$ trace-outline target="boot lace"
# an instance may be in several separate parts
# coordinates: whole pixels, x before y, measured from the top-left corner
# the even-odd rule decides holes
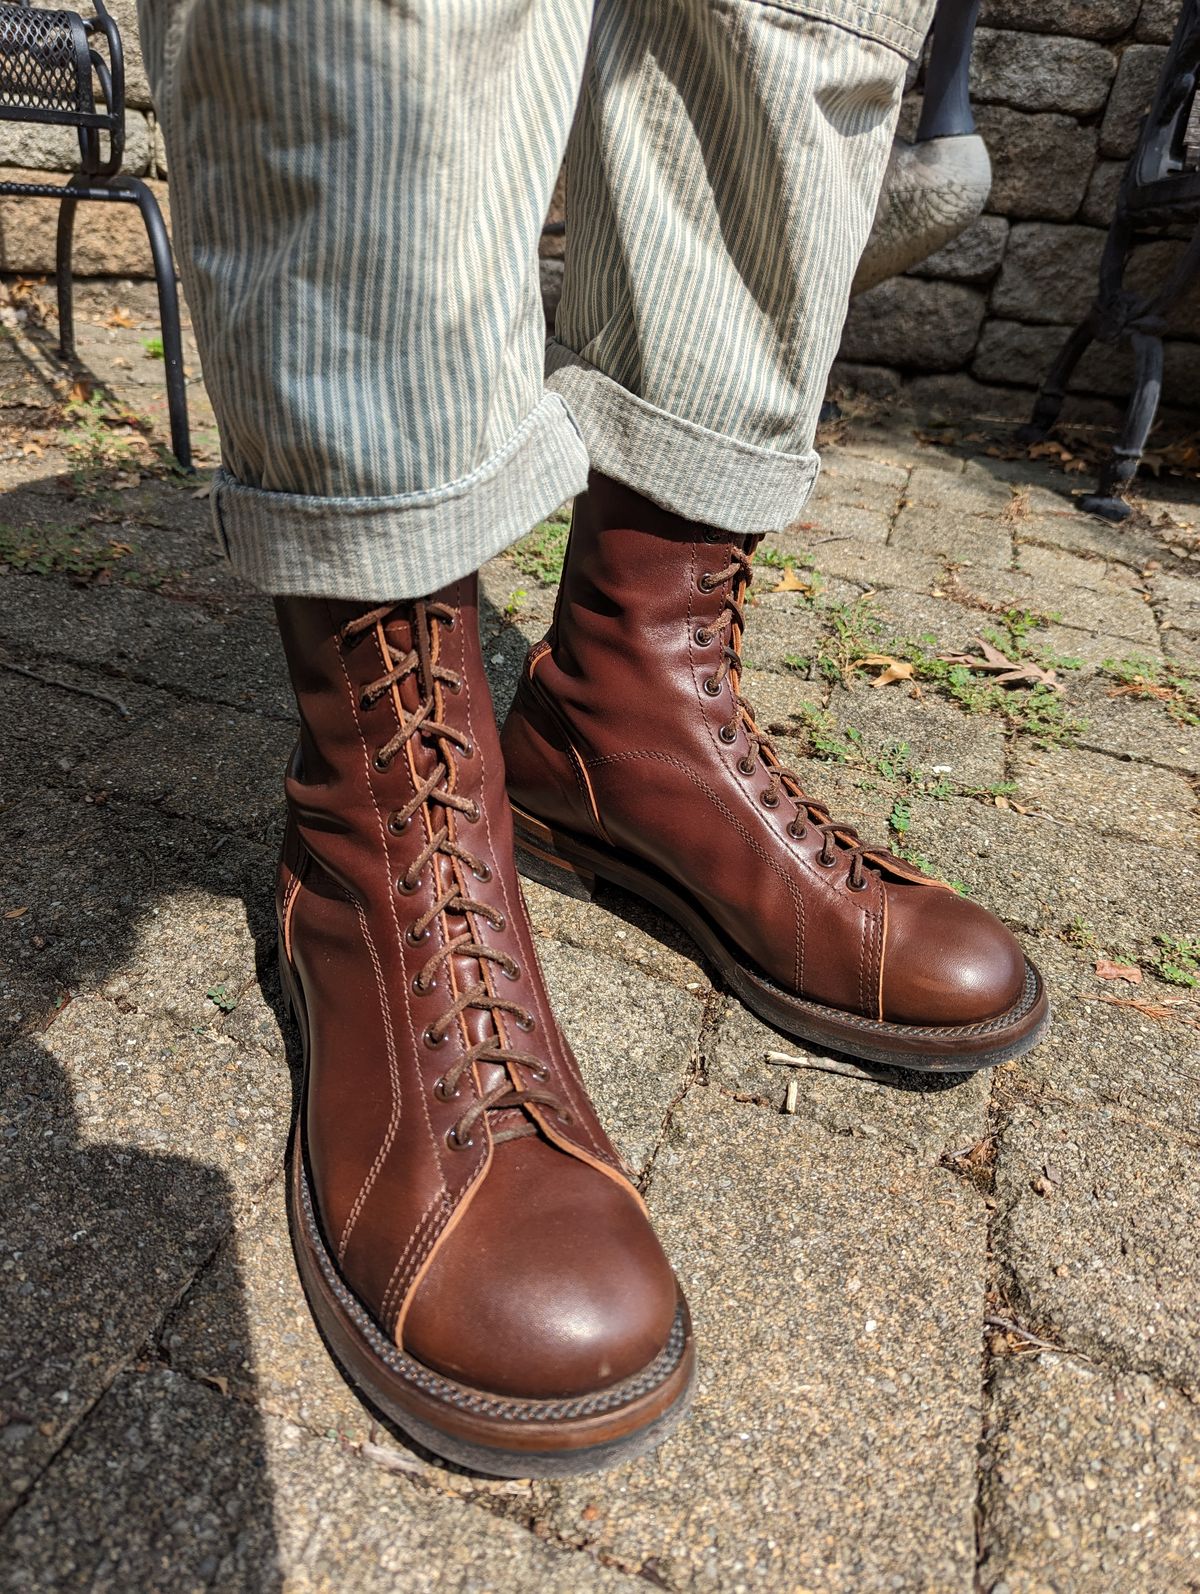
[[[752,576],[752,555],[734,546],[729,564],[722,570],[700,575],[699,587],[708,594],[726,586],[721,615],[711,627],[700,627],[695,640],[705,647],[717,640],[721,646],[721,658],[703,688],[714,697],[729,678],[734,701],[734,717],[717,732],[724,743],[734,743],[740,729],[749,743],[749,752],[738,761],[738,770],[751,777],[761,764],[769,780],[760,797],[765,807],[774,810],[785,796],[796,810],[787,828],[793,839],[803,839],[811,828],[823,838],[817,861],[824,867],[833,868],[841,857],[850,861],[846,884],[855,891],[866,889],[865,861],[880,850],[863,841],[854,828],[833,819],[826,805],[806,794],[799,776],[782,764],[770,740],[758,726],[753,705],[739,693],[742,663],[739,645],[745,626],[745,598]]]
[[[418,704],[409,714],[400,703],[397,732],[373,755],[376,769],[384,772],[415,738],[434,751],[436,763],[405,804],[387,817],[390,832],[400,834],[424,810],[428,839],[395,884],[404,897],[418,892],[425,867],[440,856],[451,860],[483,883],[492,877],[488,863],[458,838],[459,823],[474,824],[481,818],[478,803],[457,793],[457,759],[470,759],[475,751],[467,735],[438,717],[439,687],[456,696],[462,689],[462,675],[437,661],[438,628],[453,629],[457,610],[434,600],[379,605],[347,622],[338,635],[348,649],[379,628],[387,670],[363,690],[360,705],[364,712],[410,677],[416,677]],[[437,989],[439,972],[455,957],[474,960],[481,976],[460,990],[424,1032],[424,1043],[432,1049],[443,1044],[453,1027],[470,1009],[491,1015],[492,1032],[467,1048],[436,1082],[434,1092],[442,1102],[460,1098],[463,1081],[479,1063],[521,1068],[536,1083],[518,1087],[506,1078],[478,1096],[458,1119],[447,1138],[452,1150],[466,1150],[474,1144],[474,1128],[489,1112],[507,1113],[537,1104],[555,1112],[562,1123],[571,1119],[559,1096],[540,1087],[548,1075],[541,1058],[505,1044],[494,1020],[502,1012],[523,1032],[531,1031],[536,1020],[523,1005],[492,992],[486,970],[497,966],[511,981],[520,978],[520,964],[504,950],[490,946],[469,931],[441,942],[414,978],[414,989],[421,995]],[[404,934],[412,947],[426,941],[439,915],[472,916],[499,932],[506,927],[505,915],[462,889],[459,868],[452,868],[453,883],[408,926]],[[383,631],[388,621],[396,616],[408,621],[413,646],[398,656]],[[493,1144],[538,1132],[528,1117],[523,1124],[493,1128]]]

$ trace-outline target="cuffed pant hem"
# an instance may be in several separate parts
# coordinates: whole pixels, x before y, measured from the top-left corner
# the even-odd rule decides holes
[[[439,488],[392,497],[344,498],[306,496],[248,487],[222,469],[213,484],[212,505],[217,535],[238,574],[270,594],[379,601],[423,596],[471,572],[523,535],[586,485],[588,458],[581,436],[563,399],[547,393],[503,449],[465,478]]]
[[[584,439],[593,468],[621,482],[675,514],[737,534],[754,534],[781,529],[794,522],[810,495],[820,468],[816,452],[787,454],[748,444],[665,412],[635,396],[573,350],[553,340],[547,347],[547,385],[567,402]]]

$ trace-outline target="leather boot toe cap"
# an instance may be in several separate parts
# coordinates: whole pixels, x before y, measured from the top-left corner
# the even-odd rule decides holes
[[[662,1351],[670,1336],[679,1298],[673,1272],[633,1192],[583,1162],[568,1157],[538,1138],[530,1137],[498,1145],[483,1181],[441,1246],[415,1294],[401,1329],[402,1348],[425,1364],[463,1384],[497,1394],[526,1399],[572,1398],[600,1390],[642,1371]]]
[[[890,1022],[935,1026],[968,1025],[996,1018],[1017,1004],[1025,986],[1026,962],[1021,946],[1007,928],[988,910],[956,894],[933,886],[888,884],[887,930],[881,979],[881,1017]]]

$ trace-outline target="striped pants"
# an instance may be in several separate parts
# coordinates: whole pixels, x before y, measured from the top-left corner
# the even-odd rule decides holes
[[[141,37],[167,146],[175,240],[224,451],[212,498],[219,537],[240,572],[268,592],[381,600],[425,593],[476,568],[584,486],[589,463],[676,512],[738,533],[772,531],[795,519],[817,475],[814,427],[858,259],[872,220],[908,60],[920,49],[933,0],[140,0]],[[562,302],[548,349],[539,291],[538,236],[565,150],[569,225]]]

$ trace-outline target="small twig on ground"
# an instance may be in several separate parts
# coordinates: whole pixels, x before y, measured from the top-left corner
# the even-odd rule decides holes
[[[998,1317],[986,1316],[984,1320],[985,1325],[1015,1334],[1033,1345],[1061,1354],[1068,1354],[1063,1347],[1038,1336],[1015,1322]]]
[[[828,1058],[799,1057],[776,1051],[768,1051],[766,1055],[766,1061],[775,1066],[787,1066],[800,1069],[825,1072],[853,1078],[865,1083],[879,1084],[878,1075],[850,1063]]]
[[[100,701],[114,708],[123,719],[132,719],[132,713],[120,699],[97,689],[82,686],[43,676],[34,671],[5,660],[0,660],[0,668],[23,676],[41,684]]]

